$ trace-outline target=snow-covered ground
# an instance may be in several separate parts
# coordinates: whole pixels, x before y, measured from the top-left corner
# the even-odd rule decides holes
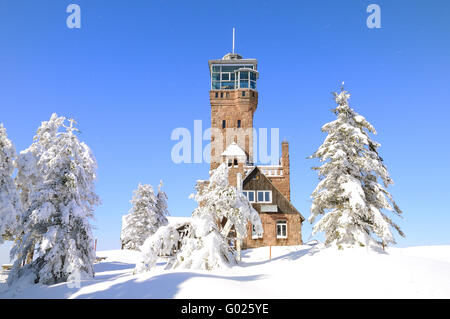
[[[80,288],[70,288],[66,283],[50,286],[28,286],[14,293],[3,284],[7,277],[0,275],[0,298],[199,298],[450,298],[450,246],[440,246],[397,248],[390,248],[387,253],[379,253],[361,248],[349,249],[342,251],[331,249],[320,249],[305,245],[288,247],[272,247],[272,259],[269,261],[269,247],[248,250],[244,251],[242,263],[238,266],[215,271],[164,270],[164,261],[159,262],[156,268],[150,272],[136,275],[132,274],[138,256],[138,252],[118,250],[97,252],[97,256],[108,257],[95,265],[96,275],[95,279],[82,282]]]

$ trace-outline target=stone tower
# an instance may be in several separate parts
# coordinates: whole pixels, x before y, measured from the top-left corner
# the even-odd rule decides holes
[[[253,165],[253,116],[258,104],[257,80],[259,76],[256,59],[244,59],[239,54],[229,53],[221,59],[209,61],[209,66],[211,78],[210,100],[211,106],[211,169],[214,169],[225,161],[231,169],[230,174],[230,184],[236,185],[236,173],[243,174],[245,165]]]

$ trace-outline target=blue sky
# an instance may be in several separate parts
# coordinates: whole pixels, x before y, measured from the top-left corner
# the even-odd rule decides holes
[[[382,144],[380,152],[396,184],[389,189],[404,213],[404,219],[394,218],[406,234],[406,238],[397,237],[399,246],[450,244],[450,210],[448,206],[450,171],[449,131],[450,99],[450,3],[446,1],[182,1],[153,0],[149,1],[0,1],[0,118],[19,152],[29,146],[38,126],[54,112],[77,120],[81,131],[80,139],[91,147],[99,164],[97,190],[103,202],[95,212],[94,233],[99,240],[98,249],[114,249],[119,247],[121,216],[129,212],[132,193],[139,182],[156,186],[162,178],[169,198],[169,209],[173,216],[189,216],[196,204],[188,198],[196,179],[207,179],[209,164],[174,164],[171,159],[171,149],[176,143],[169,138],[173,129],[183,126],[193,131],[194,119],[202,120],[205,128],[210,125],[209,82],[208,60],[220,58],[231,50],[232,28],[236,27],[236,51],[245,57],[258,59],[260,76],[258,83],[259,103],[254,119],[255,128],[280,128],[280,138],[290,141],[291,175],[291,197],[294,204],[305,217],[309,217],[310,195],[318,181],[316,173],[309,168],[318,162],[306,159],[322,142],[326,136],[319,130],[324,123],[333,120],[331,92],[343,81],[352,95],[351,106],[370,121],[379,133],[373,138]],[[66,8],[71,2],[81,6],[82,29],[68,29]],[[375,2],[381,7],[381,29],[368,29],[366,7]],[[303,239],[310,240],[311,224],[304,222]]]

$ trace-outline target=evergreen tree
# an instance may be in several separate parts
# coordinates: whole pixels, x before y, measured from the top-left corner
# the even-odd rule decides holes
[[[153,186],[146,184],[139,184],[137,189],[133,192],[134,194],[131,201],[132,207],[129,213],[126,217],[126,225],[123,230],[121,236],[122,244],[125,249],[139,250],[141,246],[147,238],[155,233],[161,225],[162,222],[167,223],[167,219],[159,214],[157,206],[157,202],[158,200],[154,193]],[[159,205],[163,205],[162,201]]]
[[[362,116],[349,107],[348,101],[350,94],[341,87],[341,93],[333,93],[337,106],[333,111],[338,119],[326,124],[322,127],[322,131],[328,133],[324,142],[311,157],[320,159],[323,164],[319,167],[312,168],[318,171],[320,182],[312,194],[313,200],[309,220],[312,224],[318,216],[322,218],[314,225],[313,233],[320,231],[325,232],[326,244],[335,244],[340,248],[357,245],[364,246],[380,245],[384,246],[395,242],[391,227],[397,230],[400,235],[405,236],[399,227],[388,217],[382,211],[387,210],[399,216],[402,212],[386,189],[393,182],[377,150],[381,145],[369,138],[369,133],[377,134],[374,127]],[[380,179],[384,185],[379,184]]]
[[[74,127],[75,121],[68,119],[69,125],[65,125],[66,119],[53,114],[49,121],[42,123],[35,136],[33,145],[21,154],[18,178],[26,208],[21,219],[23,235],[16,243],[12,250],[12,254],[16,259],[8,279],[10,285],[19,280],[24,279],[43,284],[52,284],[75,279],[92,278],[94,274],[93,264],[95,259],[94,242],[89,221],[93,216],[93,208],[101,202],[94,190],[95,173],[97,165],[91,151],[87,145],[79,141],[76,134],[78,130]],[[26,176],[33,177],[28,183],[23,180]],[[34,253],[34,260],[25,260]]]
[[[194,211],[192,216],[207,217],[217,226],[219,231],[223,230],[224,221],[229,221],[229,224],[234,226],[236,233],[237,239],[244,239],[247,235],[247,221],[252,221],[257,228],[262,232],[262,227],[259,218],[259,216],[245,196],[235,187],[229,185],[228,178],[228,166],[224,163],[211,172],[210,179],[208,185],[197,188],[197,193],[194,197],[199,205]]]
[[[22,209],[18,191],[12,177],[15,167],[16,152],[12,142],[8,139],[6,130],[1,123],[0,126],[0,245],[4,239],[12,240],[17,231],[19,224],[19,220]]]
[[[168,220],[166,216],[170,215],[169,214],[167,202],[168,198],[166,193],[162,190],[162,186],[163,184],[161,180],[160,183],[158,187],[158,191],[156,204],[157,220],[158,227],[163,226],[168,224]]]
[[[228,185],[228,167],[222,163],[218,168],[210,172],[210,179],[208,185],[197,185],[197,194],[193,196],[198,203],[198,207],[194,211],[190,222],[183,226],[183,236],[179,234],[177,228],[172,225],[161,227],[156,234],[148,238],[142,247],[142,256],[134,272],[141,272],[150,270],[156,262],[157,256],[166,255],[176,248],[176,254],[166,267],[171,268],[203,269],[208,270],[227,266],[236,263],[236,256],[228,241],[227,232],[230,227],[226,228],[227,224],[235,228],[237,240],[243,240],[247,235],[247,223],[250,221],[258,232],[262,233],[262,225],[259,215],[245,196],[234,187]]]

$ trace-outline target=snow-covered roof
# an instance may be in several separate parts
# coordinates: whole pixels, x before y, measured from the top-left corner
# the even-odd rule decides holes
[[[242,157],[242,156],[246,157],[246,155],[244,151],[234,142],[232,142],[221,155],[224,156],[229,156]]]
[[[190,222],[192,217],[173,217],[171,216],[166,218],[168,219],[170,225],[173,225],[175,227],[179,225],[181,225]]]
[[[177,227],[179,225],[181,225],[191,221],[191,217],[178,217],[168,216],[167,218],[170,225],[172,225],[175,227]],[[122,232],[127,225],[127,217],[131,216],[130,215],[130,214],[126,215],[123,215],[122,218]]]

